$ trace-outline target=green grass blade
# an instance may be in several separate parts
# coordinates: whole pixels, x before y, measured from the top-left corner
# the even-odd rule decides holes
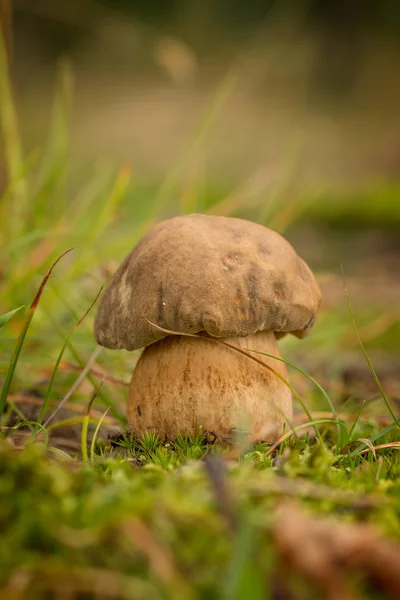
[[[0,328],[4,326],[14,315],[25,307],[25,305],[23,305],[19,307],[2,315],[0,315]]]
[[[26,420],[26,415],[19,409],[17,405],[13,400],[9,400],[8,403],[8,410],[4,412],[2,423],[3,426],[7,426],[7,424],[13,412],[15,414],[19,417],[21,423]],[[28,425],[32,431],[33,427]],[[2,437],[7,437],[6,435]]]
[[[73,77],[69,63],[61,61],[58,68],[56,88],[53,106],[53,116],[49,142],[43,161],[42,172],[39,177],[40,182],[35,195],[35,207],[36,215],[54,215],[54,206],[60,202],[54,203],[52,196],[58,185],[62,181],[67,163],[69,146],[69,118],[72,102]]]
[[[106,407],[110,407],[111,413],[121,424],[126,424],[126,416],[119,410],[117,405],[111,398],[107,396],[103,389],[99,387],[98,394],[100,399],[105,406]],[[68,348],[74,358],[81,368],[84,369],[86,363],[76,349],[70,339],[68,343]],[[79,317],[68,301],[64,296],[58,295],[60,299],[75,319],[78,320]],[[64,339],[64,335],[57,321],[49,313],[48,317],[52,324],[52,325],[62,339]],[[95,389],[98,384],[96,380],[89,371],[86,376],[87,379]],[[58,294],[57,287],[53,290]]]
[[[332,401],[327,393],[317,380],[310,375],[305,371],[292,363],[280,357],[265,353],[260,351],[248,349],[247,352],[252,352],[263,355],[267,357],[272,358],[281,362],[300,373],[309,379],[317,388],[322,394],[326,400],[333,415],[336,420],[338,421],[337,412]],[[342,443],[341,436],[341,430],[338,425],[338,435],[337,440],[338,448],[340,448]]]
[[[109,407],[104,413],[98,422],[98,423],[94,432],[91,444],[90,453],[90,460],[93,465],[95,458],[95,446],[98,434],[102,424],[109,410]]]
[[[43,279],[38,291],[35,296],[30,306],[27,314],[13,354],[11,358],[5,381],[3,387],[0,398],[0,417],[3,413],[5,408],[9,390],[15,370],[27,332],[34,315],[44,289],[51,275],[53,270],[59,261],[68,253],[73,249],[71,248],[58,257],[53,263]]]
[[[316,419],[306,423],[304,423],[293,428],[284,434],[270,447],[266,453],[267,456],[273,452],[281,443],[287,439],[292,435],[303,429],[311,426],[315,427],[320,424],[335,424],[345,428],[345,424],[340,421],[336,419],[329,419],[325,418],[323,419]]]
[[[92,221],[89,232],[90,238],[93,240],[99,238],[113,219],[113,215],[116,211],[118,207],[125,195],[131,178],[131,174],[129,168],[123,166],[119,171],[117,175],[112,188],[104,203],[100,208],[97,205],[96,212],[96,218]]]
[[[21,428],[27,426],[34,426],[36,425],[36,421],[31,420],[27,419],[29,420],[24,420],[15,427],[15,431],[16,431]],[[39,425],[39,427],[44,436],[44,444],[45,448],[47,448],[49,440],[49,434],[45,427],[41,425]]]
[[[100,384],[98,388],[96,388],[88,404],[88,406],[82,422],[81,443],[81,448],[82,458],[84,462],[88,462],[89,460],[87,449],[87,440],[88,428],[90,417],[90,413],[92,405],[96,397],[104,382],[104,379]]]
[[[83,418],[82,424],[81,441],[81,447],[82,459],[84,462],[88,462],[87,442],[87,438],[89,419],[89,413],[86,413],[84,417]]]
[[[394,430],[397,426],[396,422],[393,422],[393,423],[385,428],[379,432],[373,435],[369,438],[369,441],[373,443],[374,442],[380,439]],[[362,444],[356,448],[350,455],[350,457],[354,457],[363,449],[367,447],[365,444]]]
[[[130,182],[131,174],[129,168],[123,167],[119,171],[112,185],[111,189],[104,199],[100,199],[93,196],[92,201],[89,205],[86,214],[82,215],[82,225],[84,229],[81,233],[84,238],[84,250],[81,254],[79,259],[74,264],[74,272],[78,272],[85,268],[85,263],[89,255],[93,254],[93,248],[113,221],[117,212],[118,208],[125,196]]]
[[[265,586],[262,580],[262,576],[254,556],[255,546],[256,548],[254,527],[247,521],[243,520],[239,526],[236,538],[233,542],[232,554],[224,580],[221,592],[221,596],[222,600],[246,600],[251,598],[251,600],[266,600],[265,591]]]
[[[0,104],[1,108],[0,115],[0,122],[2,131],[3,145],[5,159],[8,177],[8,185],[13,187],[13,200],[10,204],[9,227],[10,233],[10,237],[15,237],[22,231],[24,224],[24,220],[28,206],[27,188],[25,179],[18,176],[23,170],[23,162],[21,144],[19,133],[18,123],[10,81],[7,56],[3,34],[0,22]]]
[[[376,372],[360,337],[357,326],[346,282],[344,274],[343,265],[341,265],[342,275],[344,288],[349,312],[353,327],[359,344],[366,361],[383,399],[387,408],[397,427],[400,427],[400,422],[394,413]]]
[[[333,403],[328,394],[315,378],[310,375],[304,370],[283,358],[255,350],[249,349],[246,351],[257,353],[265,356],[279,361],[292,368],[306,377],[315,385],[322,394],[328,403],[329,407],[335,418],[337,418],[337,412],[335,408]]]
[[[50,379],[45,398],[41,408],[40,413],[38,419],[38,424],[42,423],[45,412],[49,402],[54,382],[60,363],[72,337],[72,336],[79,327],[91,310],[95,304],[98,298],[102,291],[103,287],[102,286],[91,304],[82,317],[78,321],[75,325],[72,330],[67,337],[63,345],[55,363]],[[37,430],[36,428],[34,433],[36,436]]]
[[[59,420],[54,423],[44,426],[48,432],[52,432],[60,428],[68,427],[72,425],[81,424],[84,418],[84,414],[79,416],[71,417]],[[89,419],[89,423],[94,422],[92,423],[97,423],[96,419]]]
[[[359,408],[357,412],[356,417],[349,431],[348,435],[348,439],[346,443],[349,443],[351,439],[351,437],[354,431],[362,412],[366,404],[366,401],[364,400]]]
[[[223,81],[219,86],[211,104],[206,109],[205,113],[198,124],[192,136],[182,152],[178,161],[169,171],[165,179],[161,185],[156,196],[149,218],[150,221],[158,217],[164,207],[165,203],[170,199],[170,195],[173,191],[186,167],[195,152],[199,149],[212,125],[220,113],[236,84],[237,80],[237,75],[235,70],[230,70]]]
[[[67,462],[72,462],[74,459],[66,452],[54,446],[48,446],[47,449],[48,452],[51,452],[60,459]]]

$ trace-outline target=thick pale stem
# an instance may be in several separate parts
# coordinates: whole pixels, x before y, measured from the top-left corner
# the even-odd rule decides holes
[[[219,440],[232,441],[237,430],[245,430],[255,440],[275,441],[290,424],[292,416],[292,400],[290,390],[273,372],[238,352],[208,339],[175,336],[165,338],[145,349],[138,362],[131,381],[128,402],[128,417],[135,434],[140,435],[147,430],[157,433],[163,439],[173,439],[180,435],[195,434],[202,430],[215,434]],[[280,357],[275,337],[272,332],[261,332],[245,338],[230,338],[225,341],[244,350],[253,349]],[[259,359],[287,380],[287,370],[283,362],[254,354]]]

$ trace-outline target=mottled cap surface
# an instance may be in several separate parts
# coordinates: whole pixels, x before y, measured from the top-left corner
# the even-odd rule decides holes
[[[302,338],[313,325],[321,300],[320,290],[310,269],[283,237],[268,228],[242,219],[194,214],[170,219],[159,223],[144,236],[125,259],[112,278],[103,296],[96,315],[94,331],[97,342],[105,347],[132,350],[150,345],[168,334],[154,327],[151,322],[165,329],[187,333],[204,332],[215,337],[228,337],[245,336],[264,330],[274,331],[278,336],[290,332]]]

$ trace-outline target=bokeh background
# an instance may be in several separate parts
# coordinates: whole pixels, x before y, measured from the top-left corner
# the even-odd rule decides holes
[[[394,0],[315,1],[311,0],[260,1],[220,0],[199,2],[186,0],[72,0],[67,3],[55,3],[50,0],[14,0],[13,63],[24,131],[30,144],[41,143],[48,116],[58,61],[67,57],[72,66],[74,99],[71,115],[72,154],[77,165],[101,156],[131,163],[137,176],[146,181],[158,180],[179,158],[186,142],[230,71],[237,75],[229,90],[224,105],[197,157],[206,172],[208,185],[227,186],[268,170],[271,178],[297,163],[296,185],[306,186],[321,184],[337,190],[387,177],[395,180],[400,170],[399,114],[400,82],[398,75],[399,59],[400,9]]]
[[[157,219],[193,211],[245,217],[277,229],[287,237],[315,271],[324,293],[324,304],[316,331],[305,341],[285,340],[281,343],[284,355],[309,370],[336,393],[336,400],[373,399],[378,395],[372,375],[361,354],[347,306],[341,273],[342,263],[360,334],[391,398],[400,399],[398,366],[400,323],[400,7],[396,0],[326,0],[244,1],[238,0],[71,0],[65,3],[48,0],[3,0],[1,7],[12,85],[26,167],[37,169],[28,181],[22,242],[3,251],[2,311],[27,303],[55,253],[73,244],[76,251],[66,274],[61,267],[40,306],[34,340],[47,350],[49,369],[55,352],[54,325],[67,331],[75,316],[83,313],[95,291],[143,233]],[[103,367],[128,377],[133,358],[103,351]],[[73,337],[84,355],[93,345],[90,316]],[[44,360],[34,352],[34,341],[20,377],[29,375],[36,387],[38,378],[33,365]],[[1,189],[9,191],[9,167],[3,155]],[[15,340],[12,334],[4,343],[9,353]]]

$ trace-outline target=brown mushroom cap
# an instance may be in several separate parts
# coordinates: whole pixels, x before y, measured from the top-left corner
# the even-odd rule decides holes
[[[168,335],[151,325],[149,321],[163,328],[190,334],[202,332],[214,337],[228,337],[247,336],[258,331],[271,330],[278,334],[292,333],[302,338],[313,325],[321,300],[320,290],[310,269],[281,235],[263,226],[242,219],[194,214],[165,220],[152,228],[131,251],[114,275],[104,294],[96,315],[94,331],[97,342],[105,347],[132,350],[147,346]]]

